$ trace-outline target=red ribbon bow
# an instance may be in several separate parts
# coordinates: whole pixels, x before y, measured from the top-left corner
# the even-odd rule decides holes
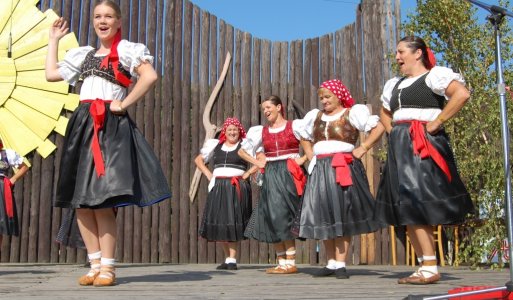
[[[336,182],[343,187],[351,186],[353,184],[350,171],[348,164],[352,163],[353,159],[352,154],[346,153],[336,153],[333,157],[332,161],[332,165],[336,170]]]
[[[216,179],[231,179],[231,184],[236,187],[236,189],[238,196],[240,202],[242,200],[241,195],[240,184],[239,180],[243,179],[242,178],[242,176],[235,176],[231,177],[227,176],[217,176]]]
[[[288,159],[287,162],[287,168],[289,171],[294,181],[298,195],[299,196],[303,195],[304,189],[307,179],[303,171],[299,165],[298,165],[294,159]]]
[[[242,201],[240,188],[240,184],[239,180],[243,178],[240,176],[235,176],[231,178],[231,184],[235,186],[238,195],[239,201]]]
[[[332,167],[335,168],[336,176],[336,182],[343,187],[350,186],[353,184],[352,181],[349,165],[353,161],[353,157],[351,153],[333,153],[329,154],[321,154],[317,155],[317,159],[320,159],[328,157],[333,157],[332,162]]]
[[[317,155],[317,158],[322,158],[331,156],[333,157],[332,162],[332,167],[335,168],[336,176],[336,182],[343,187],[351,186],[353,184],[350,169],[348,164],[352,163],[353,157],[351,153],[336,153],[334,154]]]
[[[105,175],[105,168],[100,146],[99,141],[98,132],[103,128],[105,117],[105,103],[109,103],[113,101],[106,101],[99,99],[94,100],[83,100],[81,102],[90,103],[90,107],[89,111],[91,116],[93,120],[93,130],[94,128],[93,138],[91,146],[95,168],[98,177]]]
[[[100,68],[108,69],[109,61],[111,62],[114,74],[116,79],[119,83],[125,87],[128,87],[132,82],[129,78],[119,71],[119,57],[117,48],[119,43],[121,40],[121,29],[118,29],[111,46],[110,53],[101,61]]]
[[[410,127],[410,135],[412,139],[413,149],[414,154],[420,156],[422,160],[430,156],[433,160],[447,176],[449,182],[453,181],[452,180],[452,176],[449,169],[447,163],[443,157],[429,141],[426,137],[425,129],[423,125],[427,122],[423,122],[416,120],[412,120]]]
[[[428,69],[432,69],[436,64],[436,58],[431,48],[427,47],[426,50],[427,51],[428,63],[430,65],[426,66]]]
[[[13,200],[12,195],[12,187],[13,185],[9,178],[5,177],[3,178],[4,184],[4,191],[5,207],[8,218],[13,218],[14,216]]]

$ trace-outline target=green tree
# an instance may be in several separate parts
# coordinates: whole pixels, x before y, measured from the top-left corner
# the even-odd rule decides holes
[[[499,98],[497,91],[495,68],[495,34],[490,22],[479,22],[476,13],[479,8],[472,6],[469,2],[460,0],[417,0],[417,12],[409,15],[402,28],[403,35],[415,34],[423,38],[437,55],[437,64],[450,67],[464,76],[467,86],[472,92],[471,99],[455,118],[446,124],[461,175],[473,199],[477,212],[476,216],[469,216],[464,232],[459,259],[474,266],[478,266],[484,253],[490,253],[492,249],[500,249],[501,242],[507,237],[505,218],[505,207],[503,159]],[[508,21],[505,17],[501,26],[502,38],[502,52],[505,74],[505,82],[512,85],[512,74],[509,68],[512,61],[512,35]],[[512,100],[508,95],[509,117],[510,129],[512,125]],[[499,4],[505,7],[511,6],[507,0]],[[504,263],[501,258],[496,266],[503,267]]]

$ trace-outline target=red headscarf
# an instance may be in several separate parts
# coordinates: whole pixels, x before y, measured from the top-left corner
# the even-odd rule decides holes
[[[118,82],[125,87],[127,87],[131,84],[131,80],[129,78],[119,71],[119,57],[117,48],[119,43],[121,40],[121,29],[118,29],[117,33],[115,34],[113,42],[111,46],[110,53],[103,60],[99,68],[103,68],[107,69],[109,64],[109,60],[111,62],[115,77]]]
[[[354,100],[345,86],[340,80],[336,79],[332,79],[324,82],[321,84],[320,88],[325,88],[331,91],[339,100],[343,107],[348,108],[352,107],[353,106],[355,101]]]
[[[436,59],[432,50],[430,49],[432,48],[427,47],[426,50],[428,58],[428,66],[425,66],[429,69],[432,69],[436,64]]]
[[[226,140],[226,131],[228,126],[233,125],[237,127],[239,131],[239,140],[240,140],[246,137],[246,133],[242,125],[238,119],[234,117],[235,118],[227,118],[224,123],[219,138],[219,143],[221,144],[225,142]]]

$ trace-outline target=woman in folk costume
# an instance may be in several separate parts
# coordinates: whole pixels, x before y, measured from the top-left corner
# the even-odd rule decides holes
[[[283,104],[278,96],[270,96],[262,102],[261,106],[264,114],[268,121],[268,125],[251,127],[248,132],[247,137],[242,143],[242,149],[238,152],[245,160],[259,167],[264,172],[262,185],[257,206],[254,210],[246,232],[246,236],[260,241],[274,244],[278,262],[277,266],[265,271],[269,274],[289,274],[298,272],[295,263],[295,236],[290,231],[301,204],[301,197],[306,180],[305,174],[300,166],[305,162],[307,156],[299,157],[299,132],[302,125],[301,120],[287,121],[283,115]],[[251,154],[263,151],[264,155],[260,155],[256,160]]]
[[[379,116],[371,115],[366,105],[353,105],[354,101],[349,92],[340,80],[335,79],[324,82],[320,87],[318,93],[323,110],[315,109],[307,113],[303,120],[305,124],[304,128],[302,145],[305,152],[311,160],[309,167],[309,176],[304,195],[299,224],[299,236],[303,238],[323,240],[328,261],[327,266],[319,270],[315,276],[325,276],[336,275],[336,278],[343,279],[349,278],[346,269],[346,258],[350,243],[351,236],[375,231],[379,228],[379,224],[373,220],[374,200],[370,190],[365,170],[360,159],[380,138],[385,129],[379,121]],[[355,145],[361,132],[369,133],[367,140],[356,147]]]
[[[19,236],[19,226],[16,205],[13,192],[14,183],[26,174],[29,169],[27,165],[23,161],[23,157],[19,156],[14,150],[4,148],[1,139],[0,142],[0,248],[2,243],[3,235]],[[14,167],[18,170],[9,178],[10,171],[8,170]]]
[[[80,95],[80,104],[71,117],[66,131],[56,197],[54,207],[75,208],[80,232],[86,246],[91,266],[90,271],[79,279],[79,285],[109,286],[115,283],[114,261],[116,236],[116,222],[114,208],[129,205],[147,206],[171,197],[169,187],[158,160],[139,130],[126,113],[127,109],[143,97],[145,93],[151,89],[158,76],[152,66],[153,58],[144,44],[132,43],[121,39],[121,13],[118,5],[114,1],[104,0],[95,5],[93,13],[93,26],[100,42],[99,50],[89,46],[69,50],[62,62],[57,62],[58,43],[68,30],[66,23],[62,18],[56,20],[51,28],[46,65],[46,76],[48,81],[65,80],[74,85],[79,78],[83,79]],[[139,77],[129,94],[130,76]]]
[[[383,103],[381,119],[389,135],[387,162],[383,174],[378,191],[375,214],[377,219],[391,225],[406,225],[408,234],[419,260],[421,267],[409,277],[399,279],[399,283],[426,284],[437,282],[440,278],[437,266],[433,233],[433,226],[441,224],[456,224],[462,222],[468,213],[473,212],[473,205],[469,195],[459,176],[453,153],[450,147],[448,137],[443,128],[443,124],[452,117],[464,106],[470,95],[460,74],[454,72],[448,68],[435,66],[434,56],[421,37],[409,36],[402,39],[397,45],[396,60],[404,77],[396,77],[386,82],[381,98]]]
[[[256,165],[248,170],[248,163],[239,157],[238,152],[241,146],[240,141],[247,136],[241,123],[235,118],[226,118],[219,139],[206,140],[200,153],[195,160],[197,166],[209,181],[209,191],[206,204],[204,209],[203,218],[199,232],[200,236],[210,241],[221,241],[226,258],[225,262],[218,266],[217,269],[237,270],[237,241],[244,239],[244,231],[252,212],[251,197],[251,185],[247,180],[251,174],[257,170]],[[208,162],[213,163],[213,173],[206,166]]]

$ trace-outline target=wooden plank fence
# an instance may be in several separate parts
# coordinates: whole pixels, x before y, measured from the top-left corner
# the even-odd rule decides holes
[[[231,52],[233,59],[225,83],[212,111],[211,120],[220,126],[227,116],[237,116],[246,128],[264,122],[259,107],[260,100],[274,93],[284,101],[289,119],[295,117],[292,99],[308,110],[318,106],[316,91],[322,81],[336,77],[343,80],[358,103],[366,103],[377,114],[380,106],[379,97],[384,82],[391,77],[389,55],[393,50],[398,34],[400,0],[386,1],[363,0],[357,8],[357,16],[355,22],[333,33],[310,39],[290,41],[271,41],[255,37],[238,29],[186,0],[119,0],[123,16],[123,37],[132,41],[145,43],[155,57],[154,67],[161,75],[154,89],[128,111],[159,157],[172,189],[172,199],[147,208],[125,207],[118,210],[118,239],[116,259],[121,262],[148,263],[218,263],[224,259],[221,248],[199,237],[198,230],[206,198],[206,180],[202,179],[196,201],[191,204],[188,197],[188,189],[194,169],[193,160],[202,145],[205,134],[201,120],[206,101],[218,77],[227,52]],[[6,238],[1,249],[1,262],[40,263],[80,263],[86,260],[86,251],[64,247],[54,242],[60,223],[63,210],[51,206],[57,178],[62,137],[56,136],[52,138],[58,147],[57,151],[43,161],[38,154],[33,154],[31,171],[14,187],[22,234],[18,237]],[[73,0],[55,1],[45,0],[38,3],[42,11],[51,8],[68,20],[81,45],[97,45],[97,39],[90,25],[90,17],[95,0]],[[379,232],[354,238],[350,264],[388,264],[390,260],[388,228]],[[269,263],[274,261],[274,250],[272,246],[252,240],[239,243],[240,263]],[[297,241],[298,263],[322,264],[326,259],[322,244],[316,241]],[[368,154],[364,160],[372,190],[376,189],[379,178],[380,164],[374,156]],[[398,235],[398,262],[404,261],[404,248]],[[257,203],[258,189],[255,185],[253,204]]]

